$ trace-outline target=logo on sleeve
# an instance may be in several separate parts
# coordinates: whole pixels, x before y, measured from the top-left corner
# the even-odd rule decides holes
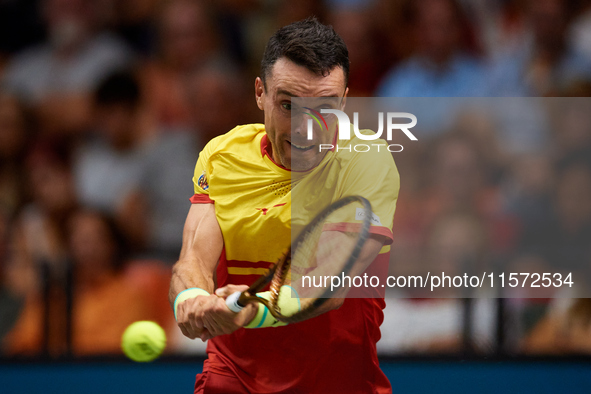
[[[370,220],[370,224],[378,226],[382,226],[380,219],[376,214],[372,212],[372,216]],[[363,220],[365,216],[365,211],[361,208],[356,208],[356,211],[355,220]]]
[[[209,186],[206,176],[206,175],[204,170],[202,174],[198,179],[198,186],[203,190],[208,190]]]

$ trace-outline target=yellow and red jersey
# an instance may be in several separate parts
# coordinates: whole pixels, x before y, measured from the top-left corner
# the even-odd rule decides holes
[[[392,225],[399,185],[398,173],[384,140],[371,141],[383,146],[379,153],[358,153],[341,149],[328,152],[319,165],[310,171],[298,173],[289,171],[273,161],[263,124],[242,125],[208,143],[199,156],[194,177],[195,195],[190,199],[194,203],[215,203],[215,210],[224,240],[224,250],[216,272],[218,288],[230,284],[250,284],[275,263],[289,245],[292,237],[324,207],[348,195],[361,195],[370,201],[374,215],[370,232],[392,239]],[[250,392],[390,392],[390,385],[379,368],[375,344],[380,339],[379,326],[383,319],[383,289],[376,289],[378,298],[363,298],[347,299],[341,308],[303,322],[283,327],[250,330],[240,329],[230,335],[220,336],[208,341],[208,356],[204,370],[237,377]],[[385,245],[368,270],[383,277],[386,272],[389,258],[389,246]],[[347,223],[362,223],[354,208],[338,222]],[[338,141],[340,148],[363,141],[355,139]]]

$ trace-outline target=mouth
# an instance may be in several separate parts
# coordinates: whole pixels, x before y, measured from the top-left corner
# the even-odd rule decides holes
[[[311,150],[316,145],[298,145],[289,141],[287,141],[290,146],[297,151],[304,152]]]

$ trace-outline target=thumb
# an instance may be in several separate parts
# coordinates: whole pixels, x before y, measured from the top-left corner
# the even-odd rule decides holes
[[[240,326],[244,326],[251,322],[255,317],[259,309],[258,303],[250,303],[241,311],[240,311],[235,320],[236,324]]]
[[[240,292],[244,291],[248,289],[248,285],[230,285],[232,284],[216,289],[215,294],[220,297],[226,298],[230,295],[236,292]]]

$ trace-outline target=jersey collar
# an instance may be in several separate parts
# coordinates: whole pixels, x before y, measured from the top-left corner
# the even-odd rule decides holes
[[[260,148],[261,148],[262,157],[268,156],[269,160],[275,165],[280,168],[287,171],[291,171],[290,169],[286,168],[280,164],[276,162],[275,161],[272,156],[272,148],[267,136],[266,131],[265,133],[261,139],[261,144]]]

